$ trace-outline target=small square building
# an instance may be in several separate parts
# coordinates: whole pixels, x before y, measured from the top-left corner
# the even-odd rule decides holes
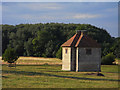
[[[82,31],[77,31],[77,33],[67,41],[63,44],[62,45],[62,70],[75,71],[91,72],[97,72],[101,71],[101,49],[100,45],[95,41],[97,40],[94,40],[85,34],[85,30],[84,32]]]

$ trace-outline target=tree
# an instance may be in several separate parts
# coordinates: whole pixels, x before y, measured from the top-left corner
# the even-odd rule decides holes
[[[14,63],[18,58],[18,56],[16,54],[14,49],[12,48],[7,48],[4,53],[2,57],[4,61],[6,61],[10,64]]]
[[[27,56],[33,56],[33,49],[32,38],[29,38],[28,41],[24,42],[24,48],[26,52],[24,52],[24,55]]]
[[[45,51],[43,55],[45,57],[53,57],[54,53],[54,44],[52,40],[48,41],[48,42],[45,46]]]
[[[45,44],[49,41],[50,37],[49,32],[48,32],[44,30],[45,31],[38,31],[37,33],[37,37],[32,40],[33,48],[34,56],[38,56],[41,57],[45,51]]]
[[[102,61],[101,64],[108,65],[112,65],[115,60],[115,55],[114,57],[113,53],[111,53],[107,54],[107,55],[102,57]]]
[[[2,52],[3,54],[8,47],[14,48],[15,51],[18,56],[29,56],[44,57],[42,56],[49,57],[56,57],[56,54],[61,45],[70,38],[76,33],[76,30],[87,30],[87,35],[94,39],[95,40],[99,43],[101,44],[102,50],[102,56],[104,56],[111,52],[115,52],[113,53],[116,57],[120,57],[120,46],[118,41],[119,39],[112,40],[112,38],[109,33],[105,30],[101,28],[96,27],[89,24],[75,24],[71,23],[67,24],[61,23],[48,23],[42,24],[44,23],[40,23],[36,24],[21,24],[13,26],[14,25],[2,25]],[[114,46],[112,48],[113,43],[114,43]],[[114,42],[116,40],[115,44]],[[111,51],[110,49],[111,47]]]
[[[117,58],[120,58],[120,37],[116,38],[116,39],[114,43],[110,49],[112,53],[113,52]]]
[[[62,59],[62,47],[60,47],[56,54],[56,57],[60,59]]]

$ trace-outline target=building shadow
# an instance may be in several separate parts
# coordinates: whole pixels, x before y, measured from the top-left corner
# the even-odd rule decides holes
[[[2,76],[2,78],[9,78],[6,76]]]
[[[79,77],[67,76],[57,75],[45,73],[41,72],[43,73],[39,72],[35,72],[21,71],[10,71],[4,70],[1,72],[6,73],[8,73],[20,75],[27,75],[31,76],[36,75],[48,76],[53,77],[66,78],[72,79],[85,80],[91,80],[95,81],[93,80],[102,81],[120,81],[120,80],[110,79],[101,79],[91,78]]]

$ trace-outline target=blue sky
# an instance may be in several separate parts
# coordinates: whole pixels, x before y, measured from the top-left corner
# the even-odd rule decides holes
[[[55,2],[57,3],[49,2],[51,3],[43,2],[45,3],[41,2],[2,2],[2,24],[7,24],[14,25],[24,23],[22,24],[29,23],[44,23],[51,22],[68,23],[72,23],[89,24],[102,28],[106,29],[110,34],[111,36],[116,37],[118,36],[118,3],[116,2],[65,2]]]

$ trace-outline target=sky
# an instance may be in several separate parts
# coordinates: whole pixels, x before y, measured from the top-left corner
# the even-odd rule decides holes
[[[0,3],[0,12],[2,8],[2,12],[2,24],[6,24],[13,25],[30,23],[34,24],[35,23],[48,23],[52,22],[65,23],[75,23],[86,24],[90,24],[100,28],[106,29],[110,34],[113,37],[118,37],[118,3],[116,2],[48,2],[50,3],[46,2],[8,2],[6,1],[6,2],[2,2],[2,7]],[[1,18],[1,14],[0,16]]]
[[[0,1],[5,2],[118,2],[120,0],[0,0]]]

